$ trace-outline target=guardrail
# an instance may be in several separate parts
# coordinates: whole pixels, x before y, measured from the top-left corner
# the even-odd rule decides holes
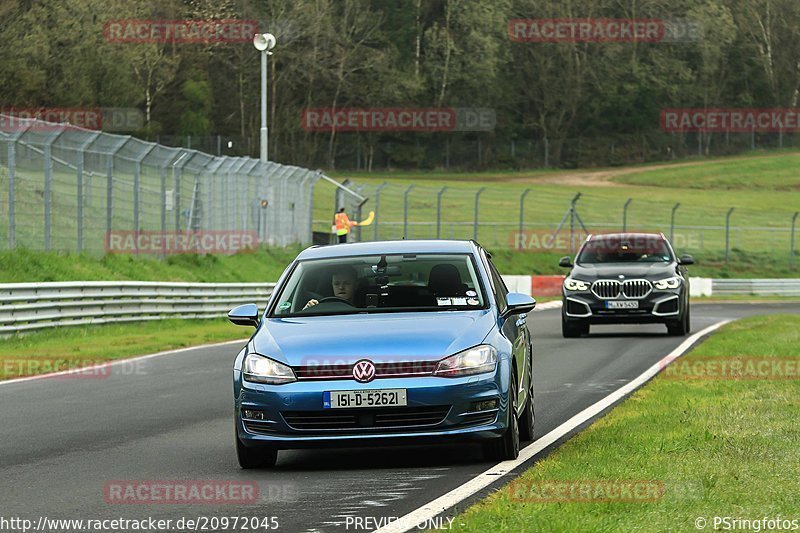
[[[765,296],[769,295],[792,296],[800,296],[800,279],[711,279],[711,291],[713,295],[752,295]]]
[[[231,308],[244,303],[266,304],[276,283],[180,283],[124,281],[120,282],[65,282],[0,284],[0,335],[59,326],[66,326],[154,320],[166,318],[211,318],[224,316]],[[800,296],[800,279],[725,279],[691,278],[692,295],[762,295]],[[539,296],[543,296],[543,289],[537,285],[537,276],[503,276],[511,290]],[[556,292],[560,294],[560,283],[553,284]]]
[[[50,327],[152,320],[167,318],[209,318],[225,316],[230,309],[240,304],[254,302],[265,305],[274,287],[275,283],[178,283],[125,281],[127,282],[67,282],[0,284],[0,335]]]

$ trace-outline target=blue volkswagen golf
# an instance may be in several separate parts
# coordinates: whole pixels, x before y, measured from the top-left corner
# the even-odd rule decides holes
[[[228,314],[232,323],[257,327],[255,333],[235,359],[233,374],[237,457],[242,468],[274,467],[280,449],[326,446],[353,446],[482,440],[487,458],[494,460],[514,459],[519,453],[520,440],[532,440],[534,423],[532,343],[525,315],[535,307],[535,299],[523,294],[509,293],[488,252],[473,241],[384,241],[309,248],[299,254],[278,280],[263,316],[255,304],[240,305]]]

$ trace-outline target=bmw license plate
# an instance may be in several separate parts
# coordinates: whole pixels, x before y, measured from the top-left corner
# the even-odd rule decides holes
[[[609,309],[638,309],[639,305],[638,306],[639,302],[634,300],[635,301],[607,301],[605,306]]]
[[[406,389],[382,389],[380,390],[327,391],[323,393],[323,408],[352,408],[407,406]]]

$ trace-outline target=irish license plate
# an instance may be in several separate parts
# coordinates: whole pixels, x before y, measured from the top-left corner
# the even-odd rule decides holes
[[[612,301],[606,301],[606,307],[609,309],[638,309],[639,305],[639,301]]]
[[[323,408],[354,408],[377,407],[407,406],[406,389],[382,389],[380,390],[327,391],[323,393]]]

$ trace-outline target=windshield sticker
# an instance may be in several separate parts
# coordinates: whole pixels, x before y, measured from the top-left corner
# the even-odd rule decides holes
[[[452,301],[453,305],[460,306],[468,305],[467,304],[467,299],[465,298],[456,297],[452,299]]]
[[[479,301],[478,300],[474,298],[471,298],[466,300],[467,304],[472,305],[478,305],[479,303]]]
[[[466,296],[470,297],[474,297],[477,296],[477,292],[473,290],[470,290],[466,291]]]
[[[278,308],[281,310],[283,310],[287,309],[291,307],[291,303],[290,301],[286,301],[286,302],[281,303]]]
[[[443,297],[437,297],[437,305],[440,306],[445,306],[452,305],[452,303],[451,298]]]

